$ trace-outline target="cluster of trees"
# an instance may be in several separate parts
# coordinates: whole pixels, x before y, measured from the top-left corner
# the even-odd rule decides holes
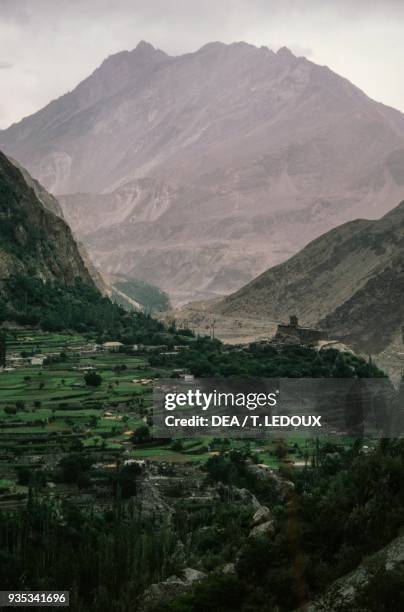
[[[333,349],[318,352],[308,348],[297,346],[276,349],[270,346],[254,345],[248,350],[225,350],[221,342],[207,337],[195,337],[187,330],[166,329],[162,323],[143,313],[128,312],[102,295],[93,287],[87,285],[79,279],[70,287],[57,282],[45,283],[35,277],[15,276],[6,280],[6,291],[10,298],[5,306],[4,318],[16,321],[24,325],[37,325],[48,331],[74,330],[82,333],[95,332],[99,343],[109,339],[119,340],[131,350],[131,346],[137,343],[173,346],[184,344],[188,345],[188,350],[181,351],[175,356],[166,356],[157,350],[151,353],[149,359],[152,366],[187,368],[197,377],[217,376],[252,377],[365,377],[384,376],[374,364],[351,354],[343,354]],[[2,314],[0,301],[0,319]]]
[[[27,508],[13,514],[0,512],[0,538],[1,582],[4,589],[70,589],[73,609],[88,612],[104,609],[120,612],[136,608],[137,597],[153,582],[158,582],[188,566],[200,568],[210,573],[195,588],[169,602],[157,602],[155,612],[214,612],[294,610],[323,590],[335,579],[356,567],[365,556],[379,549],[394,538],[404,525],[404,441],[382,440],[373,453],[363,454],[361,441],[348,448],[320,445],[315,465],[294,473],[295,490],[285,507],[275,497],[270,507],[277,503],[275,535],[248,539],[252,508],[227,498],[192,511],[181,502],[172,521],[166,522],[162,514],[149,517],[141,512],[136,496],[137,466],[124,466],[115,473],[112,483],[116,501],[113,509],[105,512],[79,509],[70,503],[57,504],[41,501],[31,492]],[[227,487],[248,485],[262,503],[268,493],[249,480],[244,462],[249,458],[241,453],[231,453],[220,460],[212,459],[207,466],[208,478]],[[389,594],[388,601],[403,602],[399,569],[390,576],[382,568],[361,596],[371,610],[385,609],[382,598]],[[58,468],[64,481],[77,481],[91,469],[76,455],[70,455]],[[224,575],[219,567],[237,558],[235,575]],[[369,605],[373,597],[380,603],[379,609]],[[178,541],[186,543],[180,555]],[[27,474],[21,474],[21,480],[27,481]]]
[[[143,306],[145,310],[151,312],[168,310],[170,304],[168,295],[157,287],[140,279],[134,279],[130,280],[123,280],[115,283],[115,287]],[[122,298],[117,293],[114,297],[115,301],[124,305]]]
[[[333,377],[337,378],[358,377],[365,378],[385,376],[374,364],[352,354],[340,352],[334,349],[319,351],[306,347],[298,346],[286,346],[282,348],[275,348],[268,345],[253,345],[248,349],[227,351],[219,341],[204,337],[195,340],[187,351],[181,351],[175,356],[168,356],[157,353],[151,355],[150,360],[151,365],[164,367],[187,368],[197,377],[294,377],[298,378],[305,377]]]
[[[106,610],[121,612],[136,608],[136,599],[148,585],[161,580],[179,570],[175,554],[177,535],[162,517],[150,518],[141,515],[134,502],[123,503],[118,500],[112,510],[100,513],[82,510],[67,501],[62,504],[40,501],[33,493],[25,510],[14,514],[0,513],[0,560],[2,588],[12,590],[18,588],[27,590],[40,589],[70,590],[70,608],[79,612]]]
[[[261,479],[256,476],[252,470],[248,469],[247,460],[258,460],[248,451],[242,451],[233,449],[226,453],[214,455],[208,459],[205,467],[209,480],[215,483],[221,483],[230,487],[235,487],[248,490],[259,498],[264,504],[273,504],[277,502],[277,496],[273,485],[270,481]]]
[[[77,484],[81,487],[87,486],[89,482],[89,475],[93,462],[90,456],[84,453],[77,452],[64,456],[60,461],[55,476],[55,480],[66,483],[73,484],[73,483]]]
[[[125,341],[149,343],[153,334],[165,332],[164,327],[161,323],[142,313],[133,312],[129,313],[106,297],[102,296],[97,289],[86,284],[77,278],[74,284],[70,286],[57,282],[44,282],[38,278],[25,276],[12,276],[4,282],[4,292],[8,296],[7,303],[0,300],[0,320],[12,320],[24,325],[39,326],[46,331],[53,331],[71,330],[83,333],[90,332],[97,333],[101,342],[110,339]]]
[[[170,602],[156,605],[155,612],[201,612],[206,609],[222,612],[239,610],[243,612],[281,610],[295,610],[324,590],[336,579],[356,568],[365,556],[378,550],[397,536],[404,525],[404,482],[401,476],[404,468],[404,440],[382,440],[373,453],[363,454],[360,439],[354,446],[339,453],[339,458],[335,460],[336,450],[325,444],[319,451],[319,459],[317,464],[296,474],[294,495],[286,508],[277,515],[277,530],[275,536],[254,539],[248,538],[241,552],[235,576],[225,576],[214,572],[192,591]],[[389,574],[383,566],[376,571],[370,583],[358,597],[358,609],[373,611],[399,609],[404,599],[402,585],[403,572],[399,567]]]
[[[89,453],[77,451],[64,456],[59,462],[52,476],[55,481],[70,484],[76,484],[80,488],[87,488],[91,485],[94,474],[94,460]],[[137,463],[132,464],[117,466],[116,470],[110,473],[106,479],[106,483],[110,486],[112,497],[123,499],[128,499],[136,495],[137,491],[137,479],[141,474],[142,470]],[[36,474],[29,470],[30,478],[28,478],[27,473],[19,474],[20,484],[22,477],[26,478],[24,484],[30,484],[35,482],[33,479]]]

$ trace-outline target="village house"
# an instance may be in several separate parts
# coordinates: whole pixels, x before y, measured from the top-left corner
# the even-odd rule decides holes
[[[6,362],[6,366],[12,367],[14,368],[23,367],[31,364],[31,358],[27,357],[13,356],[7,356]]]
[[[185,373],[184,374],[180,374],[180,378],[184,380],[184,382],[190,382],[194,381],[194,375]]]
[[[34,355],[31,359],[30,364],[31,362],[31,366],[38,366],[42,367],[45,361],[46,357],[43,355]]]
[[[108,351],[112,352],[116,352],[120,350],[120,349],[123,345],[123,343],[116,341],[111,341],[107,342],[102,343],[102,349]]]

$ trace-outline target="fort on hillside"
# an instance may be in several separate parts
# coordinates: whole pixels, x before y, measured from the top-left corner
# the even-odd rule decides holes
[[[305,327],[299,326],[298,317],[292,314],[289,319],[289,324],[278,324],[277,331],[273,339],[273,342],[281,344],[297,344],[309,346],[316,345],[319,341],[328,339],[328,335],[326,331]]]

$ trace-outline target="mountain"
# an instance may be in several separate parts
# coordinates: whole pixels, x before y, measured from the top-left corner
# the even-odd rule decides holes
[[[49,194],[25,172],[21,170],[0,151],[0,278],[2,282],[9,277],[18,276],[36,277],[44,281],[58,281],[72,286],[78,277],[86,284],[93,287],[93,280],[81,257],[76,243],[66,222],[49,209],[47,203],[50,202],[52,207],[58,208],[57,201]]]
[[[62,209],[57,199],[51,194],[36,180],[30,175],[28,171],[15,160],[11,158],[8,158],[11,163],[18,168],[28,186],[33,189],[37,198],[42,204],[46,209],[53,213],[57,216],[63,219],[64,217]]]
[[[359,217],[378,218],[404,197],[404,115],[372,100],[343,77],[284,48],[276,52],[244,43],[210,43],[193,53],[172,57],[142,41],[133,51],[118,53],[106,59],[97,70],[74,89],[35,114],[0,132],[0,145],[30,171],[48,189],[59,197],[66,218],[100,269],[149,282],[168,292],[176,304],[232,292],[268,268],[289,258],[311,240],[339,224]]]
[[[326,328],[331,335],[359,349],[377,353],[383,350],[397,337],[401,337],[404,324],[404,312],[402,301],[404,290],[404,202],[377,221],[357,219],[334,229],[309,244],[300,252],[285,262],[270,269],[240,290],[216,304],[212,309],[218,313],[236,316],[259,316],[277,320],[285,320],[288,314],[296,314],[302,323]]]
[[[62,209],[57,199],[51,194],[36,180],[30,175],[26,169],[13,159],[9,157],[9,160],[20,170],[27,185],[33,189],[36,196],[46,209],[62,219],[65,219]],[[92,280],[100,292],[104,295],[109,295],[111,291],[105,280],[99,271],[94,265],[84,245],[73,237],[76,242],[77,248],[86,268],[91,276]]]

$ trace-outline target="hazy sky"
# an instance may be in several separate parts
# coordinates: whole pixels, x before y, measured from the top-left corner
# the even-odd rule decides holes
[[[141,38],[173,55],[195,50],[207,42],[218,40],[229,42],[243,40],[258,45],[266,45],[274,50],[284,45],[318,63],[327,65],[359,86],[371,97],[404,111],[404,2],[400,0],[0,0],[0,129],[39,109],[52,99],[75,87],[78,82],[90,74],[105,57],[115,52],[134,48]]]

